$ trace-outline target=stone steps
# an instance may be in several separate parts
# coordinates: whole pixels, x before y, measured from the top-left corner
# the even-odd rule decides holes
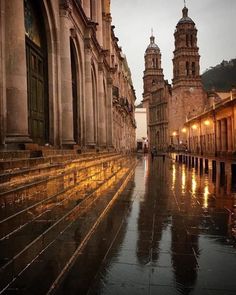
[[[90,160],[83,163],[76,161],[76,162],[66,164],[62,167],[60,167],[52,172],[52,174],[40,174],[35,177],[20,178],[20,182],[14,183],[13,185],[3,184],[2,187],[2,191],[0,194],[0,220],[14,214],[19,211],[19,212],[25,208],[32,206],[34,203],[38,203],[41,199],[46,198],[72,185],[79,185],[80,181],[92,174],[94,169],[101,170],[109,164],[116,163],[119,159],[123,159],[121,155],[111,155],[109,156]]]
[[[61,248],[59,242],[61,238],[71,240],[71,229],[77,222],[82,223],[81,226],[86,229],[81,237],[82,239],[97,219],[106,204],[105,200],[111,200],[115,190],[121,186],[125,176],[132,168],[135,162],[133,158],[123,157],[120,155],[110,155],[97,159],[97,164],[95,159],[88,161],[88,165],[80,169],[77,167],[70,167],[68,172],[61,176],[58,176],[57,183],[52,182],[50,186],[48,187],[49,191],[45,192],[45,184],[40,188],[44,190],[37,201],[34,200],[28,207],[27,203],[14,211],[5,214],[5,219],[1,219],[0,227],[2,224],[0,243],[1,268],[0,269],[0,290],[4,290],[9,284],[13,284],[21,274],[26,273],[23,270],[32,266],[34,272],[37,267],[38,257],[43,253],[47,253],[49,258],[51,251],[61,252]],[[62,261],[62,266],[69,258],[66,253],[66,242],[64,243],[66,259]],[[22,194],[27,190],[21,189],[17,199],[21,200]],[[97,212],[96,214],[90,212],[91,208]],[[53,189],[58,186],[59,188]],[[5,194],[9,197],[8,193]]]
[[[12,189],[17,186],[20,186],[25,183],[29,183],[31,181],[35,181],[44,177],[49,177],[53,175],[57,175],[68,170],[72,167],[78,169],[96,164],[96,162],[102,160],[107,156],[108,159],[112,157],[117,157],[117,154],[109,154],[107,155],[99,155],[95,157],[94,156],[86,157],[76,158],[72,160],[63,161],[59,163],[46,165],[42,166],[41,165],[27,169],[23,168],[9,172],[8,171],[0,174],[0,196],[8,189]]]
[[[69,172],[56,176],[50,178],[52,179],[46,179],[31,183],[30,185],[26,185],[11,191],[6,192],[4,196],[1,197],[0,220],[0,237],[9,233],[9,232],[15,230],[10,226],[13,224],[21,225],[21,220],[23,215],[31,214],[35,214],[34,211],[37,211],[37,208],[45,203],[51,202],[51,200],[58,197],[62,193],[68,193],[68,191],[76,187],[81,191],[91,189],[95,181],[91,180],[99,173],[105,173],[114,164],[118,165],[123,158],[119,156],[109,159],[105,158],[103,162],[101,161],[95,165],[88,167],[75,170],[73,167]],[[4,226],[4,220],[7,225]],[[109,168],[102,168],[106,166]],[[16,217],[18,221],[15,222]],[[111,165],[107,165],[108,162]]]
[[[107,152],[99,153],[87,153],[79,154],[74,152],[74,150],[67,150],[67,152],[63,151],[61,151],[51,155],[45,155],[47,156],[40,155],[40,157],[31,157],[33,158],[27,157],[17,158],[5,159],[1,159],[0,162],[0,174],[3,174],[15,172],[19,170],[25,169],[25,170],[34,168],[35,167],[42,167],[42,168],[46,166],[65,162],[72,161],[78,159],[86,159],[95,158],[100,156],[101,157],[109,154],[111,154]]]

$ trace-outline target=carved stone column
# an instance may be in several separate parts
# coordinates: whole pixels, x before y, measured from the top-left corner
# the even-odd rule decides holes
[[[106,145],[106,122],[107,118],[106,109],[106,95],[104,87],[104,81],[103,76],[104,78],[103,69],[103,62],[99,63],[98,81],[99,85],[98,100],[98,143],[100,147],[105,147]]]
[[[70,25],[69,16],[71,12],[71,6],[70,1],[66,0],[61,2],[60,9],[60,45],[61,67],[61,96],[62,112],[61,116],[62,120],[62,145],[70,145],[75,144],[74,140],[73,123],[73,104],[72,87],[71,66],[70,43]]]
[[[25,143],[30,142],[28,131],[28,114],[27,91],[27,80],[26,57],[25,37],[24,16],[24,0],[12,0],[10,1],[5,1],[5,11],[6,15],[5,20],[6,20],[5,27],[5,47],[6,69],[6,139],[5,143]]]
[[[227,120],[227,136],[228,146],[228,150],[227,150],[228,152],[232,152],[233,147],[232,142],[232,121],[231,117],[228,117]]]
[[[95,147],[96,144],[95,139],[95,114],[93,96],[92,72],[91,59],[91,47],[90,43],[92,39],[88,38],[85,41],[85,143],[87,147]]]
[[[112,90],[113,82],[112,78],[108,78],[107,81],[107,99],[106,103],[107,117],[107,144],[109,148],[113,148],[113,110],[113,94]]]
[[[222,150],[221,141],[221,120],[218,120],[216,123],[217,127],[216,125],[216,138],[217,142],[216,144],[218,153],[219,152]]]
[[[91,13],[90,0],[83,0],[83,8],[85,13],[88,19],[89,18],[90,20],[91,17]]]
[[[96,0],[98,1],[97,4],[97,20],[96,20],[98,24],[97,29],[97,38],[99,43],[102,48],[103,46],[103,25],[102,8],[102,1],[100,0]]]
[[[227,151],[227,123],[226,119],[222,119],[224,120],[221,120],[221,136],[222,142],[221,140],[222,146],[222,151],[225,152]]]

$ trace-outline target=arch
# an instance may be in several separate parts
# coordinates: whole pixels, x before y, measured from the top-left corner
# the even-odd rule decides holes
[[[189,76],[189,63],[190,62],[186,61],[186,75]]]
[[[91,63],[91,68],[92,86],[92,93],[93,109],[91,110],[92,114],[94,130],[94,141],[96,144],[97,140],[97,125],[98,127],[97,121],[97,117],[98,117],[96,112],[97,108],[97,78],[96,71],[93,60]]]
[[[35,143],[44,144],[49,140],[49,110],[48,87],[48,79],[47,50],[47,43],[45,26],[44,22],[44,18],[40,17],[42,13],[41,6],[38,2],[30,0],[24,0],[25,22],[25,31],[26,53],[27,77],[27,86],[28,108],[29,134]]]
[[[45,36],[47,47],[46,57],[47,69],[47,87],[49,95],[48,96],[48,142],[53,145],[60,145],[60,139],[61,127],[59,115],[60,111],[59,95],[60,91],[58,59],[58,48],[57,43],[59,38],[58,34],[59,32],[58,28],[59,26],[58,21],[55,15],[55,11],[57,11],[54,6],[55,4],[51,1],[46,0],[38,1],[32,0],[32,2],[36,2],[39,10],[37,12],[39,11],[44,24]]]
[[[71,67],[72,87],[73,107],[73,120],[74,140],[76,143],[81,144],[81,128],[80,107],[81,106],[80,99],[80,86],[79,88],[81,77],[79,69],[78,58],[78,57],[75,44],[71,36],[70,39],[70,43],[71,63]]]
[[[108,97],[107,91],[107,87],[106,82],[104,77],[103,79],[103,90],[104,96],[103,101],[104,113],[105,119],[104,117],[105,124],[104,137],[105,135],[104,141],[106,142],[103,142],[107,145],[108,129],[108,108],[106,107],[107,105],[107,95]]]
[[[195,76],[196,74],[196,67],[195,62],[192,62],[192,76]]]
[[[77,110],[76,108],[77,114],[77,121],[75,118],[74,123],[76,125],[75,120],[77,123],[77,131],[74,132],[75,134],[74,138],[76,143],[80,144],[81,146],[83,143],[83,131],[84,111],[83,90],[83,81],[82,77],[84,77],[83,68],[83,60],[81,52],[82,52],[79,40],[78,41],[78,36],[74,34],[74,29],[71,29],[71,38],[70,40],[71,44],[71,48],[73,51],[73,57],[75,65],[76,71],[76,75],[74,83],[76,83],[76,88],[74,91],[76,90],[77,98]],[[73,104],[75,104],[74,98],[73,100]]]

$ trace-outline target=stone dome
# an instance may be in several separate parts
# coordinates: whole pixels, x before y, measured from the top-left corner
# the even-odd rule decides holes
[[[184,7],[182,11],[183,12],[183,16],[182,17],[179,21],[178,24],[189,23],[191,23],[195,25],[194,21],[188,16],[188,8],[186,7]]]
[[[146,50],[146,54],[149,50],[155,50],[159,52],[160,52],[160,48],[158,46],[155,42],[155,38],[156,37],[152,36],[150,38],[150,43],[147,48]]]

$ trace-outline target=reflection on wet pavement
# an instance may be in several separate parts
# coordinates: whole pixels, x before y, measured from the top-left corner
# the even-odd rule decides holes
[[[206,174],[186,165],[173,162],[168,159],[156,158],[152,163],[146,158],[139,162],[134,178],[125,192],[102,222],[58,288],[55,294],[154,294],[169,295],[173,294],[218,295],[236,294],[236,255],[235,238],[236,194],[230,191],[230,176],[226,175],[225,184],[221,183],[218,174],[216,178],[216,183],[212,182],[211,168]]]
[[[6,290],[5,294],[91,294],[154,294],[169,295],[173,294],[216,295],[225,295],[236,294],[236,193],[230,175],[226,174],[223,181],[219,175],[213,175],[211,167],[203,172],[200,167],[194,168],[189,165],[176,163],[170,159],[155,158],[152,163],[147,157],[140,159],[134,175],[123,192],[110,209],[104,216],[83,247],[80,246],[86,233],[100,216],[100,212],[106,207],[115,191],[119,188],[120,184],[114,185],[112,181],[99,191],[102,198],[95,199],[89,210],[76,211],[69,216],[60,235],[54,241],[51,237],[54,233],[50,233],[50,239],[45,237],[48,247],[38,255],[29,267],[18,276]],[[56,213],[41,219],[41,223],[35,228],[41,232],[43,227],[47,227],[49,222],[54,223],[60,216],[64,212],[75,206],[76,197],[72,194],[63,205],[62,209],[56,207],[51,210]],[[29,241],[34,231],[26,226],[24,230]],[[53,199],[53,205],[64,200],[63,195],[60,200]],[[13,251],[7,255],[14,255],[13,244],[7,251]],[[73,263],[68,263],[75,252]],[[112,188],[112,192],[108,193],[107,187]],[[23,220],[28,219],[23,215]],[[43,220],[48,220],[45,225]],[[84,208],[88,207],[87,203]],[[59,227],[56,232],[60,231]]]

